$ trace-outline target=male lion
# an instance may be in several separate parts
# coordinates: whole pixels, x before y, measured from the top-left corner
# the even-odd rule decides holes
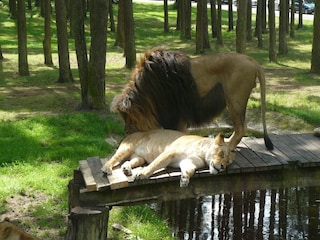
[[[186,135],[180,132],[172,130],[159,129],[146,132],[136,132],[126,137],[121,143],[118,149],[111,159],[103,166],[102,171],[108,174],[112,174],[112,169],[114,165],[121,162],[125,159],[130,159],[123,163],[121,167],[126,175],[132,175],[132,168],[148,163],[136,176],[137,179],[142,179],[150,177],[156,170],[169,166],[181,169],[181,175],[180,186],[184,187],[188,185],[190,177],[194,174],[195,170],[204,167],[209,166],[210,174],[216,174],[220,171],[222,167],[225,167],[232,162],[234,158],[234,154],[224,140],[223,136],[220,133],[215,139],[193,135]]]
[[[2,221],[4,222],[0,222],[0,240],[35,240],[38,238],[33,237],[20,229],[18,227],[11,223],[7,221]]]
[[[246,125],[245,118],[247,102],[252,90],[256,85],[256,77],[259,81],[261,92],[261,115],[264,133],[265,146],[269,149],[273,149],[273,145],[267,133],[265,117],[266,103],[265,97],[266,91],[264,72],[259,64],[253,59],[247,56],[235,53],[223,53],[203,56],[192,59],[181,53],[157,49],[143,55],[133,71],[131,79],[120,95],[116,96],[111,105],[111,111],[118,111],[124,120],[126,132],[131,133],[138,131],[146,131],[161,128],[183,131],[190,126],[198,126],[211,120],[227,108],[234,126],[234,131],[228,141],[233,150],[241,140],[246,131]]]

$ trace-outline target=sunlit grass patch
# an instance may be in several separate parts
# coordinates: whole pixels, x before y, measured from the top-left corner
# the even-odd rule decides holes
[[[122,207],[120,208],[116,207],[111,210],[110,214],[110,219],[108,229],[109,229],[109,233],[108,237],[112,239],[125,239],[125,234],[117,231],[112,228],[113,223],[121,223],[125,227],[132,231],[132,235],[137,238],[146,239],[158,239],[173,240],[174,238],[170,236],[170,230],[167,225],[166,221],[159,218],[154,211],[148,207],[142,206],[138,206]],[[154,226],[158,226],[155,229]]]

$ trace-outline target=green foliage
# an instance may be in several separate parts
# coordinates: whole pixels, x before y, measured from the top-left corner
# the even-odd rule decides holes
[[[170,236],[171,235],[166,222],[158,217],[153,210],[143,205],[138,206],[134,206],[117,208],[112,211],[112,218],[109,222],[109,237],[112,239],[125,239],[123,233],[112,230],[112,225],[115,223],[119,223],[132,231],[132,235],[139,237],[143,239],[164,239],[166,240],[175,239]]]
[[[104,141],[104,136],[111,131],[111,127],[116,124],[109,119],[103,119],[96,114],[85,113],[81,114],[68,114],[57,117],[52,116],[46,117],[35,117],[24,120],[13,122],[2,122],[0,129],[2,136],[0,140],[0,163],[3,164],[24,162],[38,164],[42,162],[62,162],[66,159],[75,161],[84,158],[94,155],[98,155],[102,156],[111,151],[111,147]]]

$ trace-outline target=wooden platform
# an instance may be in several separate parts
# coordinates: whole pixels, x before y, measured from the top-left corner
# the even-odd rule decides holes
[[[320,138],[316,137],[311,134],[296,134],[292,135],[275,135],[271,137],[274,144],[275,149],[271,151],[266,150],[263,138],[245,137],[238,146],[236,152],[236,157],[234,161],[225,171],[215,175],[210,175],[208,169],[198,170],[189,182],[192,183],[193,179],[207,177],[215,177],[223,175],[231,175],[247,173],[254,173],[258,174],[263,171],[271,171],[282,170],[294,166],[300,168],[320,167]],[[164,169],[154,174],[150,179],[134,181],[134,177],[128,177],[124,175],[119,167],[113,170],[113,174],[108,176],[102,173],[101,168],[107,159],[101,159],[98,157],[93,157],[80,161],[80,168],[85,184],[84,192],[98,192],[123,188],[128,187],[166,182],[175,181],[179,188],[180,169]]]

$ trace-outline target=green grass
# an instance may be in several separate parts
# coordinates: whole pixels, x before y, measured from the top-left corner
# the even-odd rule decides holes
[[[78,167],[78,161],[91,156],[104,157],[114,151],[114,147],[109,145],[104,139],[111,134],[124,136],[123,124],[117,115],[109,113],[108,106],[115,94],[119,93],[130,75],[130,70],[124,69],[125,61],[120,48],[114,46],[115,34],[109,31],[107,41],[106,92],[106,110],[102,112],[80,112],[76,110],[80,100],[80,89],[73,41],[70,37],[70,52],[71,66],[75,82],[66,84],[58,84],[58,62],[56,36],[53,16],[52,25],[52,52],[54,67],[48,67],[43,64],[42,46],[43,32],[43,20],[38,13],[39,9],[27,10],[29,66],[31,76],[21,77],[17,75],[18,70],[17,43],[15,22],[8,17],[7,1],[3,0],[0,4],[0,42],[5,59],[0,64],[0,215],[8,211],[8,200],[18,198],[17,203],[22,199],[33,200],[42,199],[25,210],[27,216],[19,221],[27,228],[31,229],[31,233],[43,239],[56,239],[57,235],[62,238],[66,231],[67,201],[67,185],[73,174],[73,169]],[[267,83],[267,124],[280,129],[290,129],[294,131],[310,131],[320,125],[320,76],[309,74],[311,53],[312,22],[304,21],[304,29],[296,30],[294,39],[288,39],[289,54],[285,56],[278,56],[278,63],[268,63],[268,35],[263,35],[264,47],[258,50],[256,38],[247,44],[247,54],[255,58],[266,69]],[[170,4],[169,16],[170,32],[163,34],[163,8],[159,1],[157,4],[145,3],[134,3],[136,45],[138,55],[148,49],[158,46],[164,46],[170,50],[179,49],[193,57],[195,52],[195,23],[196,9],[192,8],[192,40],[181,40],[179,32],[175,30],[176,12]],[[119,223],[132,230],[133,234],[144,239],[171,239],[171,234],[165,222],[157,217],[149,207],[144,205],[133,207],[118,207],[111,210],[110,223]],[[216,46],[216,39],[211,39],[211,48],[207,53],[235,50],[235,31],[227,32],[227,13],[223,11],[223,47]],[[255,89],[248,103],[249,123],[260,120],[258,112],[260,95],[259,89]],[[110,235],[113,239],[124,239],[120,232],[114,231],[109,225]],[[113,4],[115,15],[118,7]],[[18,208],[23,211],[23,203]],[[86,29],[90,28],[87,22]]]

